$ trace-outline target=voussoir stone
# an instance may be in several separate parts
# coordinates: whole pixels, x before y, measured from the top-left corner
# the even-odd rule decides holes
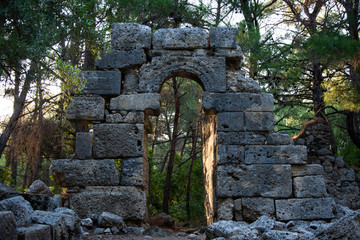
[[[274,103],[272,94],[262,93],[217,93],[203,92],[203,107],[206,109],[214,109],[219,112],[238,112],[242,111],[255,112],[272,112],[274,109]]]
[[[218,165],[217,188],[217,193],[219,197],[255,197],[259,196],[263,197],[282,198],[290,197],[292,193],[291,166],[289,165],[275,165],[271,166],[265,165]]]
[[[236,37],[238,32],[238,28],[222,27],[210,27],[209,33],[210,43],[210,47],[221,48],[236,48]]]
[[[70,102],[69,106],[68,106],[66,114],[66,118],[71,121],[100,121],[104,119],[105,103],[105,102],[104,98],[100,97],[88,97],[83,96],[79,97],[73,97],[74,101]]]
[[[113,23],[111,26],[112,30],[111,39],[111,45],[112,49],[123,50],[128,50],[132,49],[141,48],[150,49],[151,45],[151,38],[152,34],[151,32],[151,28],[147,26],[134,23]]]
[[[109,52],[101,54],[101,59],[100,59],[95,62],[95,66],[100,69],[121,69],[128,68],[141,65],[142,64],[146,62],[146,57],[145,53],[143,49],[135,49],[133,50],[128,51],[114,50],[110,50]]]
[[[75,160],[63,159],[61,160],[53,160],[51,167],[51,172],[54,177],[54,181],[59,185],[64,187],[83,186],[100,185],[98,186],[107,185],[119,185],[119,174],[116,167],[115,163],[113,159],[93,160]]]
[[[129,110],[138,111],[143,111],[147,109],[151,109],[156,110],[160,108],[160,103],[161,95],[158,93],[143,93],[141,94],[121,95],[115,98],[112,98],[110,102],[110,109],[113,110],[122,110],[131,111]]]
[[[185,49],[208,48],[208,34],[206,30],[199,28],[180,28],[176,29],[160,29],[154,32],[153,37],[153,49]]]
[[[333,209],[334,204],[335,206],[335,201],[331,198],[300,198],[296,199],[287,199],[275,200],[276,212],[276,218],[281,221],[296,220],[305,220],[326,219],[330,219],[334,218]]]
[[[103,212],[109,212],[121,216],[125,220],[144,220],[146,215],[146,195],[144,191],[132,186],[117,186],[107,187],[94,186],[90,187],[86,187],[79,193],[70,194],[70,206],[82,219],[94,215],[99,215]]]
[[[111,96],[120,94],[121,84],[121,73],[118,71],[84,71],[82,72],[84,79],[85,77],[86,81],[85,87],[83,91],[86,94],[96,94],[103,95],[107,96],[107,95]]]
[[[144,126],[141,124],[95,124],[93,130],[94,136],[94,140],[93,153],[96,158],[112,158],[133,157],[137,157],[142,156],[143,152],[144,130]]]

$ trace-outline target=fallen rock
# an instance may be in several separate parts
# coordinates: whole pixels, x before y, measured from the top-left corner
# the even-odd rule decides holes
[[[103,212],[98,218],[98,223],[100,227],[107,228],[115,226],[121,229],[125,228],[126,226],[123,219],[119,216],[115,214],[107,212]]]
[[[267,216],[261,216],[254,222],[249,226],[256,229],[259,231],[264,232],[272,230],[284,230],[286,229],[286,225],[285,223],[276,221],[272,219]]]
[[[155,216],[150,218],[147,222],[152,226],[165,227],[173,227],[175,222],[174,218],[170,216],[163,212]]]
[[[144,235],[146,235],[154,237],[167,237],[172,235],[170,231],[167,229],[163,229],[156,226],[155,226],[153,227],[152,227],[148,229],[144,232]]]
[[[22,193],[19,191],[2,183],[0,183],[0,200],[1,200],[5,199],[10,198],[21,195]]]
[[[16,232],[16,225],[15,218],[14,214],[10,211],[4,211],[0,212],[0,233],[1,239],[6,239],[13,240],[17,239]]]
[[[93,228],[93,224],[94,226],[92,219],[90,218],[84,218],[86,219],[81,219],[81,226],[85,227],[89,229]]]
[[[26,227],[17,228],[18,238],[19,239],[30,240],[34,239],[39,240],[47,240],[51,239],[51,226],[47,225],[39,224],[36,224]]]
[[[54,240],[63,239],[68,239],[69,235],[64,217],[62,214],[55,213],[36,210],[33,215],[33,221],[34,223],[50,225],[52,230],[51,234],[52,234]]]
[[[249,225],[243,222],[227,221],[222,221],[224,220],[214,223],[206,228],[206,234],[207,238],[213,239],[214,238],[223,237],[227,239],[233,237],[237,236],[237,239],[242,239],[253,240],[258,239],[258,232],[256,229],[252,229]]]
[[[0,211],[10,211],[14,214],[17,227],[20,227],[25,226],[31,224],[32,216],[34,212],[34,211],[29,202],[25,200],[22,196],[17,196],[0,201]]]
[[[50,196],[48,197],[53,197],[54,195],[53,193],[45,183],[40,180],[35,180],[31,185],[27,191],[25,192],[28,194],[45,195]]]
[[[138,227],[126,227],[124,231],[128,234],[132,234],[138,236],[143,235],[144,231],[145,231],[144,228]]]

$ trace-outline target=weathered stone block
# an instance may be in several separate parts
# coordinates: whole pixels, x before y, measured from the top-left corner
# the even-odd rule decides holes
[[[151,32],[151,28],[147,26],[134,23],[113,23],[111,26],[112,30],[111,39],[111,45],[112,49],[125,50],[140,48],[150,49],[151,45],[151,38],[152,34]]]
[[[295,177],[293,180],[293,184],[295,197],[301,198],[308,197],[323,197],[327,196],[326,188],[325,184],[324,177],[320,175],[316,175],[318,176],[309,176]]]
[[[266,143],[266,136],[258,133],[244,132],[218,132],[217,135],[217,142],[218,144],[231,145],[261,145]]]
[[[244,131],[244,113],[240,112],[223,112],[217,114],[217,130],[220,131],[228,132]]]
[[[297,145],[282,145],[278,146],[268,145],[262,145],[258,146],[249,146],[245,147],[245,164],[307,164],[307,150],[305,146]]]
[[[217,216],[217,220],[233,220],[233,214],[234,202],[232,198],[227,198],[225,199],[220,199],[218,205]]]
[[[111,123],[144,123],[144,112],[140,111],[142,112],[127,112],[124,114],[120,113],[110,114],[106,115],[106,122]]]
[[[118,71],[83,71],[82,73],[84,78],[87,80],[86,83],[85,87],[83,91],[86,94],[91,94],[108,95],[112,96],[113,95],[118,95],[120,94],[121,84],[121,73]]]
[[[72,101],[69,105],[67,109],[66,118],[71,121],[100,121],[104,119],[105,100],[101,97],[73,97],[74,101]]]
[[[160,103],[161,95],[158,93],[141,93],[143,94],[121,95],[115,98],[112,98],[110,102],[110,109],[113,110],[132,110],[143,111],[146,109],[151,109],[155,110],[160,109]]]
[[[227,85],[227,89],[234,92],[244,92],[255,93],[259,93],[261,92],[261,88],[257,81],[251,78],[249,78],[245,77],[243,72],[241,71],[227,71],[226,75]]]
[[[76,145],[75,149],[76,157],[79,159],[87,159],[92,158],[92,143],[93,137],[91,132],[79,132],[77,133],[76,134]]]
[[[112,213],[107,212],[103,212],[98,218],[98,223],[100,227],[106,228],[115,226],[119,229],[123,229],[126,226],[124,221],[123,221],[122,217]]]
[[[236,48],[236,36],[238,32],[238,28],[222,27],[210,27],[209,33],[210,41],[210,47],[219,48]]]
[[[138,89],[139,79],[138,71],[134,69],[129,69],[124,72],[124,77],[123,90],[125,94],[137,93]]]
[[[208,34],[205,29],[195,28],[180,28],[176,29],[160,29],[154,32],[153,37],[153,49],[185,49],[208,48]]]
[[[289,165],[271,165],[273,166],[265,165],[218,165],[217,188],[218,197],[253,197],[262,196],[260,197],[283,198],[290,197],[292,193],[291,166]]]
[[[119,215],[125,220],[144,220],[146,215],[146,196],[145,192],[135,187],[129,186],[116,186],[112,187],[87,187],[80,193],[71,194],[70,199],[70,207],[82,218],[90,217],[94,214],[99,215],[103,212],[108,212]]]
[[[331,219],[335,217],[332,211],[333,207],[336,204],[332,198],[304,198],[302,199],[291,199],[275,200],[276,216],[277,220],[285,221],[292,220],[305,220],[326,219]]]
[[[22,196],[18,196],[16,197],[10,198],[0,201],[0,211],[10,211],[14,214],[17,227],[21,227],[26,225],[30,225],[34,211],[32,207],[29,202],[25,200]]]
[[[15,240],[17,239],[16,228],[15,216],[14,215],[11,211],[0,211],[0,235],[1,239]]]
[[[308,164],[306,165],[292,165],[292,175],[293,177],[308,176],[314,176],[319,175],[323,176],[324,174],[324,170],[322,166],[323,165],[315,164]]]
[[[17,228],[18,238],[18,239],[27,240],[35,240],[33,239],[40,240],[47,240],[52,239],[52,235],[51,226],[49,225],[39,224],[35,224],[27,227],[23,227]]]
[[[218,145],[218,152],[217,150],[218,155],[217,160],[219,165],[224,164],[235,164],[244,163],[244,148],[243,146],[235,145]]]
[[[98,185],[102,186],[113,185],[119,185],[119,174],[116,167],[114,160],[110,159],[98,160],[73,160],[63,159],[61,160],[53,160],[51,167],[51,172],[54,177],[54,181],[59,185],[63,187],[84,186],[89,186]]]
[[[203,107],[208,110],[214,109],[219,112],[239,112],[243,111],[256,112],[272,112],[274,109],[274,105],[273,98],[272,94],[262,93],[217,93],[203,92]]]
[[[289,145],[291,142],[290,136],[286,133],[271,133],[267,135],[267,144],[270,145]]]
[[[234,212],[235,220],[237,221],[241,221],[243,220],[242,213],[242,199],[240,198],[235,200],[234,201]]]
[[[33,215],[33,222],[36,223],[41,224],[45,224],[51,226],[51,236],[52,234],[54,240],[69,239],[69,234],[66,223],[65,219],[65,215],[51,212],[42,211],[36,210]]]
[[[254,221],[256,220],[261,216],[275,217],[275,206],[274,199],[268,198],[242,198],[242,210],[243,220],[248,221]]]
[[[165,80],[174,75],[174,70],[176,70],[176,76],[188,78],[196,80],[201,80],[199,84],[203,86],[204,91],[226,92],[226,65],[225,58],[221,57],[197,57],[175,56],[169,56],[167,55],[159,57],[154,57],[152,60],[150,65],[145,65],[140,68],[139,77],[139,91],[144,92],[159,92],[162,85]]]
[[[248,131],[272,131],[274,128],[274,120],[275,116],[273,112],[245,112],[245,129]]]
[[[101,55],[101,59],[100,59],[95,62],[95,66],[100,69],[120,69],[127,68],[140,65],[146,62],[146,57],[145,53],[143,49],[136,49],[129,51],[111,50],[107,53],[102,53]]]
[[[94,136],[94,140],[93,153],[96,158],[114,158],[131,157],[135,157],[142,156],[143,152],[144,142],[144,128],[142,124],[99,124],[94,126],[93,130]]]
[[[355,181],[355,172],[353,168],[343,168],[339,170],[340,178],[341,181]]]
[[[144,184],[144,173],[143,175],[144,169],[143,159],[144,158],[141,157],[137,158],[123,159],[121,163],[120,185],[131,186],[143,186]]]

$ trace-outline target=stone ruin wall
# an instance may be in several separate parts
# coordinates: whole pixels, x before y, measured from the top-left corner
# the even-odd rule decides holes
[[[360,209],[360,192],[359,188],[360,178],[360,171],[347,166],[342,156],[336,156],[335,142],[331,126],[327,121],[320,119],[316,119],[306,124],[301,132],[293,141],[297,144],[305,145],[308,150],[308,164],[319,164],[323,166],[324,170],[325,182],[328,193],[335,199],[336,203],[346,206],[352,209]]]
[[[70,121],[93,124],[93,132],[76,134],[76,155],[74,159],[65,159],[53,161],[51,170],[57,184],[67,188],[69,196],[68,205],[82,218],[100,214],[105,211],[121,215],[126,221],[141,222],[147,218],[146,201],[148,176],[147,149],[147,131],[146,122],[149,115],[156,114],[160,107],[160,88],[164,81],[173,76],[186,77],[197,81],[203,88],[203,106],[205,113],[203,125],[203,160],[206,195],[205,200],[206,215],[208,223],[218,220],[241,220],[252,221],[261,215],[271,216],[281,221],[296,219],[310,220],[319,219],[332,219],[334,200],[328,197],[321,164],[307,164],[307,151],[304,145],[295,145],[288,135],[274,132],[273,95],[262,92],[256,81],[245,77],[240,68],[241,64],[242,54],[235,41],[237,33],[237,28],[210,28],[209,31],[198,28],[161,29],[152,33],[149,27],[131,23],[114,23],[112,27],[111,51],[102,55],[96,64],[97,71],[84,71],[84,76],[87,80],[86,86],[81,95],[75,96],[67,111],[67,117]],[[121,171],[115,164],[115,159],[121,159]]]

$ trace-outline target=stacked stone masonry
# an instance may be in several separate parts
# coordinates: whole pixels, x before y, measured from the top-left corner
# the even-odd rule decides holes
[[[120,215],[127,221],[144,221],[147,217],[146,204],[148,169],[146,145],[147,131],[145,123],[150,114],[156,114],[160,107],[160,92],[162,84],[172,76],[186,77],[197,81],[203,88],[203,108],[209,119],[206,125],[212,129],[203,130],[203,136],[210,133],[204,141],[205,150],[204,167],[208,223],[218,220],[240,220],[253,221],[262,214],[284,221],[295,219],[331,219],[333,200],[327,196],[322,167],[315,164],[307,165],[307,151],[305,146],[295,145],[288,135],[274,132],[274,104],[272,94],[261,93],[261,88],[255,80],[245,77],[241,69],[242,53],[236,42],[237,28],[212,28],[208,31],[198,28],[160,29],[152,33],[149,27],[131,23],[114,23],[112,26],[111,51],[102,54],[96,65],[98,71],[85,71],[82,76],[87,80],[85,88],[79,96],[75,96],[67,111],[67,118],[74,122],[93,124],[93,132],[77,134],[75,159],[66,159],[53,161],[52,172],[57,183],[68,188],[69,206],[81,217],[88,217],[105,211]],[[212,124],[215,119],[216,125]]]

